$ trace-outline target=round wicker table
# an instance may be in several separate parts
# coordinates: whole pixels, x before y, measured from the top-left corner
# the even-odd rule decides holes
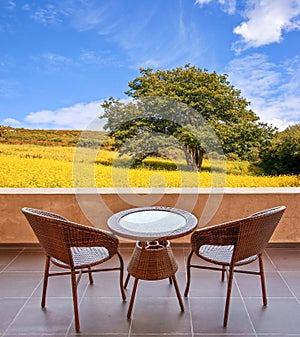
[[[130,318],[135,298],[136,291],[139,280],[159,280],[169,278],[171,285],[173,282],[181,311],[185,311],[175,275],[178,269],[178,266],[172,252],[169,240],[189,234],[196,228],[198,222],[196,217],[190,213],[184,210],[175,208],[158,206],[135,208],[119,212],[111,216],[108,220],[108,226],[112,232],[119,236],[137,241],[130,261],[127,268],[128,274],[124,286],[126,289],[131,275],[135,278],[132,293],[128,310],[127,317]]]

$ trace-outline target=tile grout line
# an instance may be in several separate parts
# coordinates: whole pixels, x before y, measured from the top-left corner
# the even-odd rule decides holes
[[[192,315],[192,311],[191,304],[188,297],[187,298],[188,305],[190,317],[191,336],[192,337],[194,337],[195,336],[194,331]],[[187,274],[186,270],[187,268],[187,257],[185,253],[185,248],[183,248],[183,257],[185,272],[184,270],[185,276],[185,281],[187,282],[186,276]],[[189,253],[188,249],[187,252],[188,253]]]
[[[267,255],[275,270],[278,274],[288,289],[296,300],[298,304],[300,304],[300,300],[293,291],[290,287],[285,279],[278,268],[276,266],[272,259],[267,252],[265,252]]]
[[[190,301],[187,299],[189,311],[190,319],[191,336],[192,337],[196,336],[194,334],[193,320],[192,317],[192,310]]]
[[[14,258],[1,270],[0,274],[6,271],[6,270],[19,256],[24,250],[24,248],[22,248]]]
[[[237,288],[238,292],[240,296],[245,310],[251,326],[253,330],[253,332],[255,336],[256,337],[258,337],[257,333],[255,329],[254,325],[252,321],[248,310],[243,296],[242,295],[240,288],[237,282],[235,276],[234,278],[234,282]]]
[[[30,295],[27,298],[27,299],[21,307],[17,313],[14,318],[3,333],[3,336],[5,336],[9,329],[14,323],[26,305],[32,297],[35,291],[36,291],[43,281],[43,277],[42,276],[40,280],[34,288]]]

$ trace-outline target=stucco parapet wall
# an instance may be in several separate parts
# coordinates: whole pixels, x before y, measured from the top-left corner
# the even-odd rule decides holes
[[[192,212],[199,220],[200,226],[207,226],[228,221],[249,215],[260,210],[284,204],[287,208],[280,223],[271,239],[275,243],[300,243],[300,214],[299,210],[300,200],[300,188],[226,188],[222,189],[214,188],[159,188],[155,189],[139,188],[130,189],[126,188],[107,188],[93,189],[83,188],[79,189],[69,188],[0,188],[0,243],[36,243],[36,239],[20,209],[25,206],[45,209],[62,215],[73,221],[106,229],[106,220],[114,213],[126,209],[139,206],[160,205],[182,208]],[[190,235],[174,241],[183,242],[189,242]],[[217,209],[212,212],[209,205],[213,199],[213,206],[217,205]]]
[[[103,188],[40,188],[0,188],[0,195],[3,194],[76,194],[93,194],[97,193],[102,194],[130,194],[134,193],[141,194],[146,194],[150,193],[159,194],[207,194],[212,193],[235,194],[278,194],[276,193],[285,194],[300,194],[300,187],[287,188],[283,187],[277,188],[268,187],[266,188],[152,188]]]

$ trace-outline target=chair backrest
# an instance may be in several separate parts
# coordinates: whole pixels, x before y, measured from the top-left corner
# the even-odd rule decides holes
[[[240,226],[237,241],[236,243],[232,262],[239,261],[251,256],[262,253],[266,247],[284,212],[286,208],[285,206],[280,206],[273,208],[264,210],[254,214],[246,218],[240,220]]]
[[[65,240],[64,231],[64,225],[68,225],[69,221],[65,218],[59,215],[41,210],[30,208],[24,207],[22,211],[29,223],[46,254],[59,260],[69,265],[72,263],[70,254],[70,250]]]

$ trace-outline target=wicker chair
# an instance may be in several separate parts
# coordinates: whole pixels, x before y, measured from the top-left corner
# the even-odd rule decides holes
[[[262,254],[270,238],[281,218],[285,210],[285,206],[279,206],[253,214],[249,217],[217,225],[197,230],[192,234],[191,239],[192,250],[188,256],[187,265],[187,282],[184,296],[187,297],[189,291],[191,275],[191,268],[218,270],[222,272],[222,281],[224,281],[225,272],[228,270],[228,283],[223,325],[225,328],[227,325],[231,291],[234,272],[247,273],[247,274],[260,275],[262,291],[263,303],[266,307],[267,301],[263,265]],[[259,265],[259,271],[235,270],[235,267],[248,264],[258,259]],[[199,265],[191,264],[191,259],[194,254],[198,257],[213,264],[221,266],[215,267],[207,265]]]
[[[118,270],[120,271],[120,286],[122,298],[125,302],[126,296],[123,287],[123,275],[124,265],[123,260],[118,250],[118,240],[112,233],[95,228],[74,223],[61,216],[45,211],[24,207],[22,211],[31,226],[43,249],[46,255],[43,290],[41,304],[41,308],[45,307],[48,277],[60,275],[71,275],[71,279],[76,332],[80,331],[77,294],[77,287],[81,277],[82,273],[88,273],[90,283],[93,284],[92,272]],[[110,259],[115,255],[119,257],[120,266],[113,268],[92,269],[92,268]],[[49,272],[50,268],[50,262],[57,266],[70,270],[66,272]]]

